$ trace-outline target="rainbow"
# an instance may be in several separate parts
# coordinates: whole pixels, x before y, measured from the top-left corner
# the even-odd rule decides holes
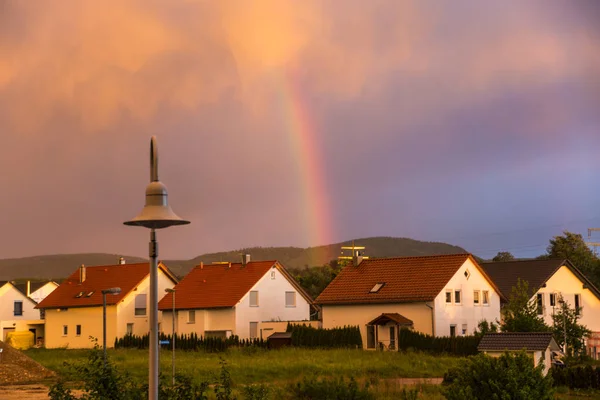
[[[329,197],[322,162],[322,158],[317,140],[317,129],[315,121],[311,117],[309,105],[294,74],[288,71],[283,72],[282,84],[278,85],[279,102],[285,126],[285,132],[295,159],[301,183],[302,203],[306,207],[303,211],[304,228],[309,246],[317,246],[329,244],[332,238],[331,214]]]

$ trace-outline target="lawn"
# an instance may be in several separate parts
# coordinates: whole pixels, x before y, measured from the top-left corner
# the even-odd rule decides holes
[[[244,385],[258,383],[284,383],[296,381],[305,376],[350,377],[369,381],[399,378],[421,378],[442,377],[447,370],[457,364],[462,358],[446,356],[435,356],[419,353],[378,352],[355,350],[332,349],[328,350],[289,348],[269,350],[251,348],[231,349],[224,353],[211,353],[176,351],[176,368],[178,372],[188,374],[199,380],[207,380],[219,372],[219,363],[221,356],[227,363],[227,367],[235,383]],[[32,349],[24,352],[29,356],[43,365],[68,379],[68,368],[63,365],[65,361],[70,363],[86,360],[89,350],[61,349]],[[135,379],[143,380],[147,379],[148,363],[148,351],[132,349],[108,349],[108,356],[120,370],[128,371]],[[160,367],[162,372],[169,376],[171,372],[171,352],[163,349],[160,354]]]

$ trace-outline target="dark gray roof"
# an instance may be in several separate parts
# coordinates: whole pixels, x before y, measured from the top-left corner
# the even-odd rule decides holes
[[[484,335],[478,346],[478,351],[517,351],[525,349],[531,351],[538,351],[547,349],[554,340],[551,332],[532,332],[528,333],[489,333]],[[554,347],[558,347],[554,341]]]
[[[292,335],[292,333],[290,332],[276,332],[272,334],[266,339],[291,339]]]
[[[590,289],[600,300],[600,292],[570,261],[563,259],[541,259],[539,260],[527,260],[503,262],[492,262],[480,263],[481,266],[503,294],[508,299],[514,286],[516,286],[519,278],[529,283],[529,287],[532,295],[539,290],[554,273],[563,265],[570,269],[584,284],[584,287]]]

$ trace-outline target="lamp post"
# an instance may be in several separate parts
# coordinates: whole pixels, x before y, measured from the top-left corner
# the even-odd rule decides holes
[[[121,293],[121,287],[112,287],[114,288],[105,289],[101,291],[103,298],[103,358],[104,368],[106,368],[107,360],[107,352],[106,335],[107,337],[106,330],[106,295],[109,294],[117,295]]]
[[[172,295],[172,381],[173,387],[175,384],[175,295],[176,289],[172,288],[167,288],[166,287],[165,292],[173,294]]]
[[[149,314],[149,384],[149,400],[158,400],[158,249],[155,230],[166,228],[170,226],[189,224],[190,222],[182,219],[174,213],[168,203],[167,187],[158,180],[158,155],[156,137],[152,135],[150,149],[150,182],[146,189],[145,205],[140,214],[132,220],[124,222],[125,225],[140,226],[150,229],[149,257],[150,263]]]

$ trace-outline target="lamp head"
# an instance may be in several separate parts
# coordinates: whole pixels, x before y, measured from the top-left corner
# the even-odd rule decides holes
[[[110,294],[117,295],[121,293],[121,288],[119,287],[112,287],[114,288],[110,288],[102,290],[102,294]]]

